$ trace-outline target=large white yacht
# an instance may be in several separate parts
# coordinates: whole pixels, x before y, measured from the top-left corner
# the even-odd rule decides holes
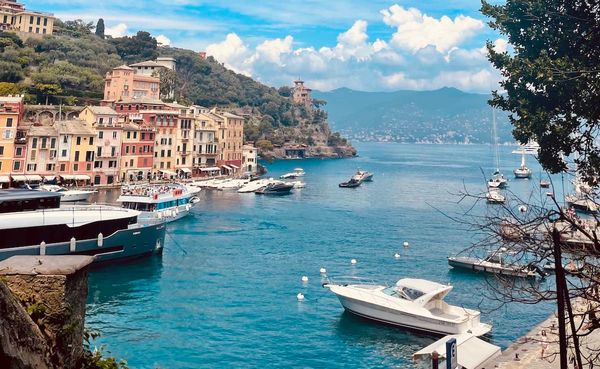
[[[56,185],[49,185],[41,185],[37,188],[40,190],[59,193],[61,196],[61,202],[68,202],[87,201],[92,194],[98,192],[93,190],[88,190],[68,189],[64,187]]]
[[[123,187],[121,195],[117,200],[124,208],[136,210],[140,211],[140,222],[151,224],[165,222],[170,222],[178,220],[189,214],[191,208],[200,200],[193,195],[196,193],[189,188],[191,187],[178,184],[163,184],[161,185],[136,185]]]
[[[469,333],[479,337],[491,331],[491,325],[480,322],[480,312],[462,307],[447,304],[443,299],[454,287],[426,280],[409,278],[401,279],[394,285],[390,287],[351,277],[346,280],[330,281],[322,286],[330,289],[338,298],[343,307],[349,312],[370,319],[377,321],[407,328],[441,335]]]
[[[16,255],[95,255],[98,262],[137,257],[161,252],[164,244],[165,228],[164,224],[146,225],[138,221],[139,211],[124,209],[118,207],[99,205],[61,205],[61,194],[54,192],[27,190],[0,190],[0,260]]]

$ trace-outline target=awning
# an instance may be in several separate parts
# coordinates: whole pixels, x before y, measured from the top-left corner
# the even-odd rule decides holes
[[[181,171],[185,173],[191,173],[191,170],[188,168],[180,168]]]
[[[204,168],[200,168],[200,171],[206,172],[215,171],[220,171],[220,168],[218,167],[208,167]]]
[[[233,168],[227,165],[221,165],[221,167],[226,169],[227,170],[233,170]]]
[[[9,183],[10,181],[10,177],[8,176],[0,176],[0,183]]]
[[[89,180],[91,179],[90,176],[86,175],[74,175],[74,179],[77,180]]]
[[[60,177],[64,180],[71,180],[75,179],[75,176],[74,175],[70,175],[66,174],[64,175],[60,175]]]
[[[457,342],[457,361],[460,366],[467,368],[478,368],[487,363],[492,359],[500,355],[500,347],[488,343],[470,334],[462,334],[458,335],[449,335],[435,342],[419,351],[413,355],[413,359],[424,359],[428,360],[433,351],[439,352],[441,358],[446,358],[446,343],[450,338],[455,338]]]
[[[164,174],[172,176],[176,176],[177,174],[175,172],[168,170],[160,170],[160,172],[162,172]]]
[[[56,179],[56,176],[50,175],[46,175],[48,176],[44,176],[44,180],[47,181],[52,181]]]
[[[20,182],[33,181],[41,181],[42,179],[42,177],[38,175],[13,175],[12,177],[14,181]]]
[[[233,164],[229,164],[230,167],[237,169],[239,169],[239,167]]]

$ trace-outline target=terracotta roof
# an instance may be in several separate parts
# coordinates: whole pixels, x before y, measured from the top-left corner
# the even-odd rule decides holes
[[[120,104],[141,104],[162,105],[166,105],[163,101],[156,99],[140,98],[142,99],[133,99],[116,101],[115,103]]]
[[[27,133],[28,136],[56,136],[59,134],[54,126],[46,125],[31,125]]]
[[[65,121],[58,121],[54,124],[56,128],[60,134],[85,135],[89,135],[93,136],[97,133],[91,127],[87,126],[85,122],[80,120],[67,120]]]

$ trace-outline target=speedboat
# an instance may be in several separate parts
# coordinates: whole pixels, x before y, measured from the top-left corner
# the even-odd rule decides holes
[[[499,250],[488,254],[485,258],[481,258],[468,256],[452,256],[448,257],[448,264],[454,268],[458,268],[481,272],[504,275],[515,277],[530,278],[535,278],[541,271],[533,265],[525,265],[517,263],[510,263],[505,261],[503,256],[508,252],[503,248]]]
[[[504,204],[506,201],[506,197],[500,193],[501,192],[496,189],[492,188],[486,194],[486,201],[491,204]]]
[[[340,183],[339,186],[339,187],[344,188],[353,188],[357,187],[361,185],[362,181],[356,180],[355,178],[351,178],[349,181]]]
[[[193,189],[190,193],[190,188],[179,184],[164,184],[160,185],[136,185],[123,187],[121,195],[117,200],[125,208],[141,211],[140,218],[140,222],[151,224],[159,222],[172,222],[180,219],[188,215],[191,208],[200,200],[192,194],[197,193]]]
[[[252,181],[251,181],[243,186],[236,191],[239,193],[249,193],[254,192],[268,185],[275,182],[272,178],[268,179],[260,179]]]
[[[87,201],[92,194],[98,192],[91,190],[73,190],[63,187],[56,185],[49,185],[41,185],[36,189],[39,190],[53,192],[61,194],[61,202],[68,202]]]
[[[292,179],[305,176],[305,173],[303,169],[301,168],[295,168],[293,172],[283,174],[283,175],[279,177],[282,179]]]
[[[139,222],[140,211],[105,205],[77,205],[73,204],[61,205],[62,196],[56,192],[29,190],[0,190],[0,261],[16,255],[95,255],[95,262],[102,262],[134,258],[162,252],[165,235],[165,224],[150,225]]]
[[[373,173],[361,170],[358,170],[354,176],[352,178],[357,180],[361,182],[368,182],[372,181],[373,177]]]
[[[480,322],[480,311],[450,305],[443,300],[453,287],[422,279],[404,278],[391,287],[350,277],[345,281],[343,277],[337,281],[330,280],[322,285],[336,295],[346,311],[368,319],[397,326],[441,335],[470,333],[478,337],[491,331],[491,325]]]
[[[295,185],[283,182],[278,183],[273,183],[263,187],[255,191],[256,194],[273,195],[284,195],[289,194],[294,186]]]
[[[293,185],[293,188],[298,189],[305,188],[307,184],[301,181],[293,181],[291,182],[286,182]]]

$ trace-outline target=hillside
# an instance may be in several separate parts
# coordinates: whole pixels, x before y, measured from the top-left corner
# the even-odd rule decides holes
[[[332,127],[352,139],[372,141],[419,142],[446,143],[486,143],[491,141],[492,112],[487,102],[489,95],[467,93],[453,88],[446,88],[430,91],[362,92],[344,88],[326,92],[315,92],[313,96],[327,101],[326,107]],[[513,142],[510,123],[504,113],[498,112],[497,122],[500,142]]]
[[[98,104],[103,96],[104,76],[110,69],[120,65],[154,59],[158,56],[171,56],[177,58],[177,73],[169,71],[161,75],[161,94],[165,95],[174,90],[176,100],[180,103],[244,110],[249,116],[245,133],[247,141],[262,141],[265,147],[294,143],[312,146],[325,142],[322,152],[333,152],[339,154],[353,151],[344,138],[331,134],[327,121],[327,115],[317,106],[310,110],[291,102],[289,88],[283,87],[278,89],[264,85],[248,77],[231,71],[211,57],[202,59],[195,51],[168,47],[159,47],[156,40],[147,32],[140,31],[136,35],[117,38],[94,34],[94,24],[80,21],[56,21],[55,34],[39,40],[33,39],[22,42],[16,35],[0,31],[0,95],[15,94],[25,94],[27,102],[33,104],[44,103],[74,105]],[[326,146],[335,149],[339,146],[344,150],[325,150]]]

